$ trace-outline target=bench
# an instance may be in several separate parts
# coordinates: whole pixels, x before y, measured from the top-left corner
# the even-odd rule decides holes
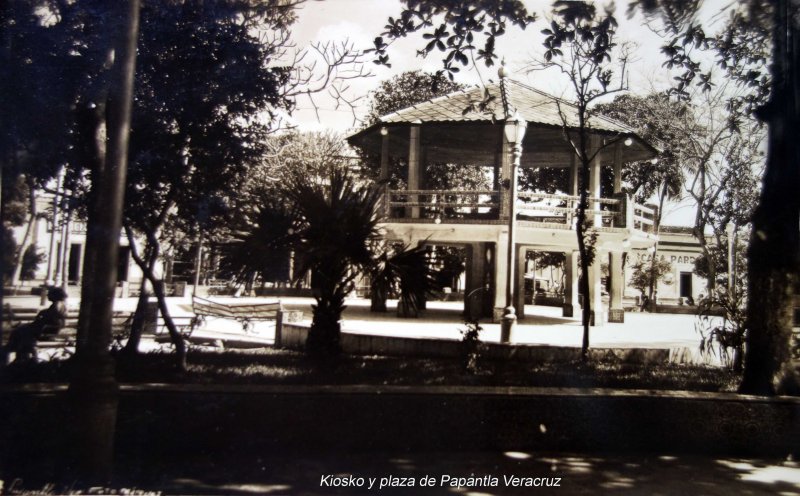
[[[285,310],[280,301],[265,303],[256,303],[250,304],[242,303],[228,304],[214,301],[195,296],[192,300],[192,306],[195,318],[190,334],[186,338],[194,342],[203,342],[212,341],[219,345],[219,341],[226,342],[230,345],[234,344],[242,347],[261,346],[272,344],[279,346],[283,321],[292,322],[302,319],[302,312]],[[208,318],[216,318],[234,320],[240,323],[243,331],[243,335],[237,335],[221,333],[206,333],[195,330]],[[260,321],[275,321],[275,338],[273,343],[267,343],[265,339],[252,335],[253,323]]]
[[[40,336],[36,344],[36,350],[46,349],[53,350],[49,355],[49,359],[59,355],[66,356],[73,354],[70,348],[75,346],[79,314],[78,309],[68,309],[67,317],[65,321],[65,326],[56,333],[46,333]],[[40,310],[39,308],[21,307],[14,308],[7,304],[3,308],[3,336],[2,345],[6,344],[14,328],[33,322]],[[114,311],[112,315],[112,333],[115,340],[121,340],[129,333],[133,313],[125,311]]]
[[[29,324],[34,320],[41,309],[28,307],[12,307],[8,304],[5,304],[3,310],[3,319],[4,329],[9,329],[24,324]],[[116,331],[125,330],[130,324],[130,320],[132,316],[132,312],[126,311],[114,311],[112,315],[112,328]],[[78,309],[68,309],[68,312],[64,329],[62,330],[77,329],[79,314]]]

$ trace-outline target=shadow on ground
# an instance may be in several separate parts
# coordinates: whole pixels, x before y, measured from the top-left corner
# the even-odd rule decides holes
[[[480,495],[525,494],[542,491],[565,494],[635,494],[658,495],[689,494],[722,495],[800,494],[800,464],[786,461],[690,456],[667,456],[538,454],[517,452],[496,453],[478,452],[466,453],[435,452],[429,453],[332,453],[325,455],[285,455],[261,454],[245,460],[183,459],[126,472],[123,460],[118,479],[123,485],[175,494],[346,494],[375,492],[399,494],[463,494]],[[352,475],[357,485],[363,477],[363,486],[337,487],[326,485],[340,476],[348,480]],[[396,484],[414,482],[414,487],[380,487],[391,476]],[[424,478],[433,478],[433,486],[419,487]],[[525,482],[542,485],[534,488],[524,486]],[[513,487],[513,476],[522,487]],[[493,477],[497,486],[486,485]],[[467,485],[451,486],[454,480]],[[375,484],[369,489],[371,477]]]

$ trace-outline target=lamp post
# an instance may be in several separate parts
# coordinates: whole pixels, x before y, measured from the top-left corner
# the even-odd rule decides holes
[[[517,171],[519,167],[522,150],[522,141],[526,132],[527,124],[517,112],[511,118],[507,118],[504,127],[504,136],[512,150],[512,158],[509,175],[504,184],[509,189],[508,230],[507,269],[506,290],[506,306],[501,324],[501,342],[508,343],[517,319],[514,304],[514,286],[516,261],[515,256],[515,234],[517,187]]]

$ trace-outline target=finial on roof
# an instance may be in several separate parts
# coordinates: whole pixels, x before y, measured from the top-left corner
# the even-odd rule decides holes
[[[505,66],[505,59],[502,59],[501,66],[498,71],[498,75],[500,79],[499,86],[504,118],[507,119],[510,117],[514,110],[510,104],[509,100],[508,89],[506,83],[507,70]]]
[[[503,58],[501,62],[501,66],[498,70],[498,76],[501,80],[507,77],[507,71],[505,65],[505,59]]]

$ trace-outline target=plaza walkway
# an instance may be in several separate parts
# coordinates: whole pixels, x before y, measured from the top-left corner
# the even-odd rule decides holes
[[[719,364],[719,357],[700,354],[699,349],[701,336],[697,329],[699,320],[694,315],[657,314],[630,312],[625,314],[625,323],[605,323],[601,326],[591,327],[589,344],[594,348],[650,348],[680,350],[684,358],[696,363]],[[351,333],[416,338],[461,339],[460,330],[465,328],[462,312],[463,302],[431,301],[420,318],[399,318],[396,314],[397,300],[388,301],[389,311],[383,314],[369,312],[369,299],[353,298],[348,300],[343,319],[343,331]],[[526,319],[519,322],[511,339],[512,343],[574,347],[581,347],[582,329],[579,317],[567,318],[561,316],[561,308],[553,307],[526,305]],[[237,322],[221,319],[208,319],[202,327],[203,333],[241,333],[241,327]],[[284,308],[303,311],[303,324],[311,321],[313,298],[281,297]],[[167,299],[171,314],[176,317],[192,315],[191,297]],[[488,342],[499,342],[501,325],[489,322],[482,322],[481,340]],[[268,341],[274,340],[274,323],[256,322],[250,334]],[[17,307],[35,307],[39,305],[38,297],[7,297],[5,302]],[[211,297],[215,300],[238,304],[274,301],[278,299],[273,297],[255,298]],[[136,298],[120,298],[115,301],[115,310],[134,311],[136,304]],[[68,307],[78,309],[78,298],[69,298]],[[155,343],[144,343],[145,347],[157,347]]]

